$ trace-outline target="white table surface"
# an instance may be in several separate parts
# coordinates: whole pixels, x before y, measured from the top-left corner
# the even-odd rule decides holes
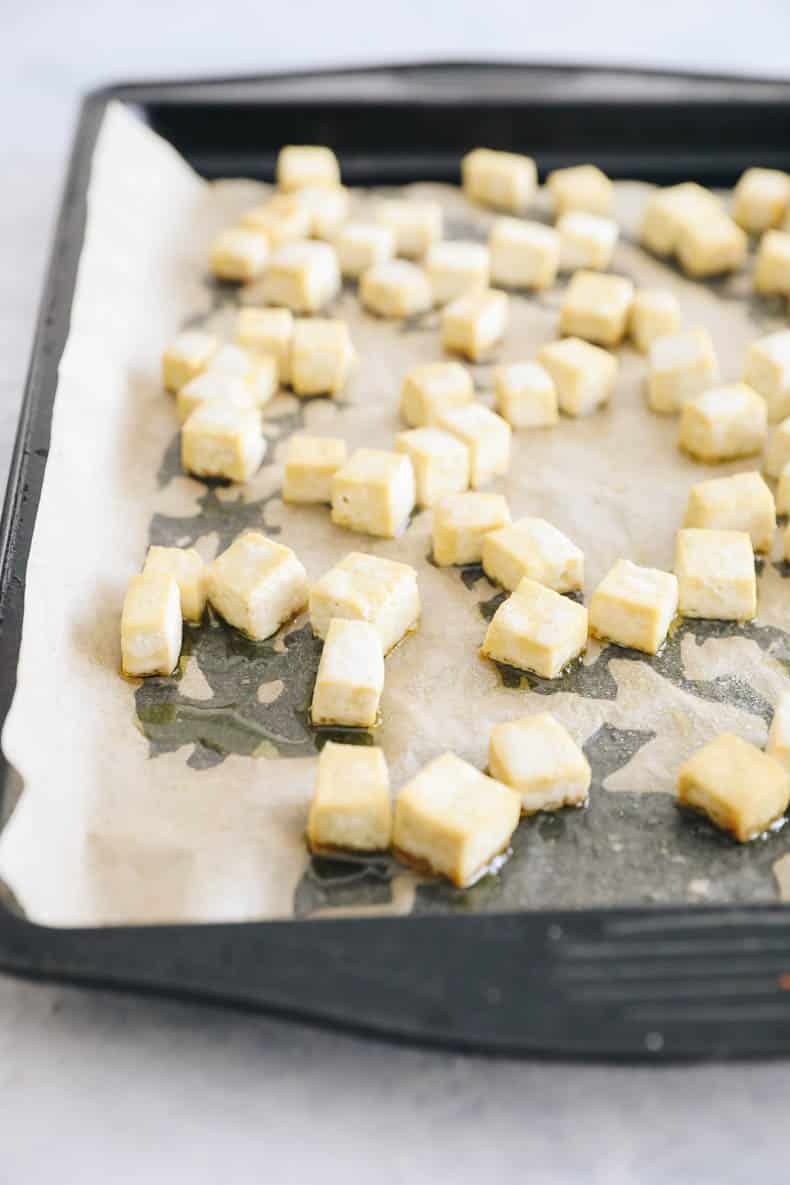
[[[0,979],[0,1180],[11,1185],[45,1181],[209,1183],[348,1181],[350,1169],[370,1169],[377,1184],[497,1181],[729,1185],[783,1177],[790,1070],[785,1064],[659,1068],[577,1066],[497,1061],[417,1051],[206,1007]],[[646,64],[779,75],[790,74],[790,6],[787,0],[706,3],[667,0],[660,6],[568,0],[554,7],[522,0],[397,0],[389,4],[255,0],[136,0],[31,0],[13,5],[0,2],[0,470],[6,474],[62,173],[80,92],[101,82],[129,78],[253,72],[294,66],[443,57],[500,57]]]

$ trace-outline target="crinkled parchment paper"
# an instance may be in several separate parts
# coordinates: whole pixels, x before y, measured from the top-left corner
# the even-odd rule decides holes
[[[582,663],[554,684],[504,674],[477,653],[498,594],[477,568],[441,570],[429,563],[431,512],[417,514],[397,541],[364,539],[332,527],[326,508],[286,508],[279,497],[285,439],[296,428],[335,433],[355,444],[389,447],[398,428],[397,391],[406,367],[441,357],[435,313],[401,324],[377,320],[360,310],[352,287],[343,291],[332,311],[349,322],[362,363],[342,401],[299,401],[284,393],[267,410],[268,457],[245,490],[200,482],[180,474],[175,404],[160,387],[159,360],[164,346],[180,326],[208,324],[229,332],[240,296],[206,276],[207,247],[215,231],[258,197],[263,187],[246,181],[203,184],[167,145],[118,108],[110,108],[96,149],[86,233],[68,343],[61,363],[50,450],[28,571],[18,689],[3,735],[4,750],[24,780],[24,792],[0,840],[0,872],[32,918],[52,924],[318,916],[341,912],[522,908],[615,903],[773,899],[790,885],[790,828],[742,847],[674,807],[673,780],[683,758],[724,728],[761,744],[776,696],[788,683],[790,648],[787,572],[777,555],[761,564],[759,621],[747,626],[696,622],[679,624],[656,659],[593,643]],[[446,747],[482,768],[490,729],[495,722],[549,707],[585,747],[595,772],[590,807],[522,822],[504,872],[462,893],[381,862],[362,865],[309,860],[302,840],[318,745],[305,717],[320,648],[302,617],[269,642],[252,645],[215,619],[187,632],[180,674],[132,684],[119,677],[119,617],[125,587],[151,543],[195,544],[208,559],[249,525],[263,528],[294,548],[315,579],[352,547],[415,564],[425,607],[420,630],[388,658],[382,725],[375,736],[388,758],[395,787]],[[585,549],[588,593],[618,556],[669,569],[688,488],[703,476],[749,466],[705,469],[676,450],[677,421],[650,415],[643,399],[644,360],[626,346],[612,406],[590,418],[516,436],[510,476],[501,485],[514,513],[544,515]],[[785,324],[782,308],[750,298],[748,275],[710,283],[692,283],[635,247],[634,232],[646,187],[618,186],[622,238],[611,269],[645,285],[671,286],[679,296],[686,325],[705,324],[714,335],[726,381],[738,377],[745,346],[760,332]],[[495,360],[526,359],[555,334],[563,284],[541,296],[513,295],[509,333]],[[419,185],[445,203],[449,237],[484,236],[490,220],[451,188]],[[480,398],[490,402],[491,364],[473,367]]]

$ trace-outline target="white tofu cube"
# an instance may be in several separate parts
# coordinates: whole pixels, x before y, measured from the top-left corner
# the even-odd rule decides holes
[[[248,349],[262,355],[274,357],[277,365],[278,379],[281,384],[286,384],[290,381],[289,362],[294,319],[291,310],[286,308],[263,308],[247,307],[239,311],[236,329],[236,342]]]
[[[511,591],[515,590],[525,577],[554,590],[563,593],[581,589],[584,581],[584,556],[582,551],[557,528],[544,519],[536,517],[526,517],[487,534],[483,541],[482,562],[485,573],[494,582]]]
[[[679,447],[697,459],[709,463],[730,460],[760,452],[765,441],[767,428],[767,411],[764,399],[745,383],[737,383],[729,386],[714,388],[686,401],[681,411],[679,438]]]
[[[675,571],[678,581],[678,612],[685,617],[721,620],[749,621],[755,617],[757,609],[757,591],[754,558],[750,537],[746,532],[689,528],[678,531],[675,555]]]
[[[434,427],[422,427],[398,434],[396,438],[396,450],[405,453],[410,459],[414,472],[416,487],[416,501],[418,506],[431,507],[445,495],[465,491],[469,487],[470,455],[468,446],[444,430]]]
[[[297,313],[315,313],[331,301],[339,292],[341,280],[337,257],[333,247],[327,243],[302,241],[287,244],[277,249],[272,255],[263,279],[262,291],[266,303],[284,306]]]
[[[790,416],[775,427],[768,436],[763,464],[764,472],[770,477],[779,478],[785,466],[790,460]]]
[[[769,422],[777,422],[790,416],[790,330],[783,330],[763,337],[754,342],[748,350],[743,376],[744,381],[765,398]]]
[[[206,371],[183,386],[176,397],[176,406],[179,423],[184,424],[197,409],[210,403],[215,403],[229,409],[242,410],[257,410],[258,404],[251,386],[239,376],[218,371]]]
[[[719,367],[712,340],[706,329],[692,328],[676,334],[656,338],[649,348],[647,389],[649,406],[654,411],[664,414],[673,414],[680,411],[686,400],[701,393],[714,385],[719,379]]]
[[[781,295],[790,296],[790,231],[768,230],[761,238],[757,254],[754,271],[754,287],[757,292],[766,295]]]
[[[550,376],[555,386],[560,409],[567,415],[577,417],[588,415],[610,400],[618,372],[618,361],[614,354],[575,337],[543,345],[537,358]]]
[[[294,191],[294,196],[309,218],[309,233],[312,238],[330,241],[334,239],[348,218],[351,204],[349,191],[341,185],[324,186],[320,185],[310,185]]]
[[[557,217],[571,211],[583,211],[602,216],[611,215],[614,196],[614,189],[611,181],[597,166],[589,164],[558,169],[550,172],[546,180],[546,185],[553,200]]]
[[[309,846],[313,852],[342,850],[363,851],[384,851],[390,847],[392,828],[392,815],[388,768],[382,751],[376,747],[328,742],[323,747],[319,758],[316,782],[308,818],[307,835]]]
[[[392,199],[381,203],[377,208],[376,217],[378,222],[389,229],[394,234],[396,254],[409,259],[419,260],[425,255],[431,245],[441,239],[443,231],[443,214],[441,205],[436,202],[405,199]]]
[[[584,606],[526,577],[497,610],[488,627],[481,651],[483,655],[495,661],[550,679],[558,678],[569,663],[578,657],[587,647],[588,614]]]
[[[581,269],[605,271],[609,266],[619,234],[618,224],[613,220],[581,211],[572,211],[561,216],[557,223],[557,231],[560,237],[560,266],[563,271],[574,271]]]
[[[339,163],[335,154],[330,148],[323,146],[287,145],[279,151],[276,167],[276,180],[280,189],[286,191],[297,190],[307,186],[331,186],[338,185],[341,179]]]
[[[278,193],[266,201],[248,209],[241,217],[240,222],[241,226],[264,234],[272,248],[307,237],[310,232],[310,214],[305,206],[295,195],[288,193]]]
[[[676,250],[678,261],[687,274],[694,277],[707,277],[738,269],[745,263],[748,247],[748,238],[736,223],[724,213],[714,214],[707,213],[692,218],[682,227],[677,240]]]
[[[592,771],[585,755],[564,727],[549,712],[540,714],[498,724],[492,730],[489,745],[489,770],[492,776],[520,793],[522,813],[528,814],[570,806],[582,807],[587,801]]]
[[[192,623],[199,623],[203,617],[206,601],[206,567],[200,554],[193,548],[151,546],[148,550],[143,569],[143,576],[169,576],[176,580],[179,590],[182,617]]]
[[[670,336],[679,332],[681,324],[681,312],[677,297],[668,290],[643,289],[636,292],[631,309],[629,321],[629,332],[635,347],[643,353],[647,353],[655,340],[660,337]]]
[[[370,728],[378,723],[380,699],[384,684],[384,658],[379,634],[372,624],[360,620],[334,619],[329,624],[319,664],[311,705],[311,721],[316,726],[332,726]]]
[[[733,197],[733,218],[746,231],[753,234],[759,234],[768,229],[780,226],[790,203],[790,175],[779,170],[753,167],[743,173],[736,184]]]
[[[332,437],[319,437],[299,434],[290,437],[285,463],[282,494],[284,502],[298,504],[329,504],[331,500],[331,483],[335,473],[344,465],[347,459],[347,448],[344,440]]]
[[[535,428],[555,426],[559,419],[559,407],[556,389],[549,372],[536,362],[522,362],[496,367],[493,374],[496,410],[513,428]]]
[[[790,691],[784,691],[780,696],[775,706],[772,722],[769,730],[765,752],[774,759],[780,762],[786,770],[790,770]]]
[[[776,492],[775,507],[777,515],[786,516],[790,514],[790,460],[783,467],[779,476]],[[769,550],[769,548],[765,548],[761,550]]]
[[[622,558],[613,566],[594,592],[590,606],[590,633],[603,640],[650,654],[656,654],[664,642],[678,605],[678,582],[675,574],[638,566]]]
[[[431,762],[401,789],[396,802],[393,832],[393,846],[399,858],[421,869],[445,876],[458,887],[469,886],[487,871],[496,857],[506,850],[520,817],[520,798],[514,791],[482,773],[448,751]]]
[[[425,266],[432,289],[434,304],[443,305],[471,290],[488,287],[489,281],[490,264],[488,247],[480,243],[463,241],[439,241],[430,246],[425,257]]]
[[[523,155],[481,148],[466,153],[461,162],[462,183],[464,192],[469,200],[482,205],[514,213],[521,213],[533,199],[537,183],[537,169],[533,159]]]
[[[441,320],[441,335],[442,345],[445,350],[459,353],[474,361],[478,361],[502,339],[507,327],[509,312],[509,298],[505,292],[486,288],[466,293],[445,307]]]
[[[182,427],[181,440],[182,465],[185,471],[199,477],[223,478],[237,482],[247,482],[259,468],[266,449],[266,440],[262,433],[261,418],[257,408],[234,408],[220,402],[206,402],[193,411]]]
[[[560,314],[560,332],[565,335],[580,338],[604,346],[612,347],[620,343],[626,334],[631,307],[634,297],[634,285],[630,279],[613,275],[603,275],[588,271],[578,271],[573,276],[567,290]]]
[[[332,619],[365,621],[377,631],[384,654],[389,653],[407,634],[417,629],[421,610],[416,570],[409,565],[365,553],[352,552],[327,572],[312,586],[310,594],[310,616],[312,629],[318,637],[325,638]]]
[[[402,417],[410,427],[436,426],[445,412],[472,403],[474,396],[474,387],[472,377],[462,364],[452,361],[420,365],[411,369],[404,377],[401,390],[400,412]]]
[[[262,274],[269,258],[269,241],[264,233],[242,227],[233,227],[222,230],[213,240],[210,251],[209,266],[214,275],[223,280],[243,283],[251,281]]]
[[[475,490],[498,476],[504,476],[509,469],[512,432],[510,426],[504,419],[481,404],[471,403],[463,407],[450,410],[441,417],[440,426],[468,447],[470,460],[470,484]]]
[[[501,495],[472,492],[446,496],[433,510],[432,549],[434,562],[441,566],[481,563],[483,540],[488,533],[509,523],[511,516],[505,499]]]
[[[693,218],[719,215],[722,211],[721,204],[714,194],[693,182],[687,182],[655,191],[646,204],[640,235],[641,243],[658,255],[670,255],[675,251],[682,228]]]
[[[773,494],[759,472],[747,472],[697,483],[690,489],[684,521],[685,527],[748,532],[755,552],[767,552],[771,550],[776,526],[776,511]]]
[[[210,360],[204,374],[208,375],[221,374],[240,378],[245,381],[253,397],[255,405],[261,407],[270,401],[277,389],[279,376],[276,360],[271,355],[261,355],[236,344],[225,344],[216,351]]]
[[[212,334],[198,330],[189,330],[181,332],[165,351],[162,360],[162,378],[165,389],[176,394],[188,382],[199,375],[207,366],[218,345],[216,337]]]
[[[181,604],[178,584],[172,576],[163,574],[144,574],[131,577],[123,605],[121,624],[122,673],[128,678],[154,675],[170,675],[178,665],[182,639],[182,623]]]
[[[746,842],[764,833],[772,823],[784,814],[790,801],[790,775],[779,762],[735,735],[724,733],[692,755],[680,769],[678,777],[678,799],[680,803],[707,816],[716,827],[732,834],[737,841]]]
[[[555,283],[559,266],[560,250],[560,238],[557,231],[540,223],[502,216],[494,221],[489,237],[491,283],[508,288],[524,288],[545,289]]]
[[[355,450],[342,468],[334,474],[331,489],[332,521],[337,525],[355,531],[381,537],[394,537],[404,529],[415,505],[416,493],[414,475],[411,463],[405,455],[392,451],[362,448]]]
[[[359,285],[359,299],[364,307],[379,316],[387,318],[400,319],[426,312],[432,307],[433,300],[430,282],[422,268],[405,260],[391,260],[375,265],[362,274]]]
[[[395,255],[395,234],[389,227],[372,223],[348,222],[339,232],[334,240],[334,244],[343,276],[357,279],[366,271],[378,264],[388,261]]]
[[[281,625],[303,609],[308,602],[308,585],[305,569],[292,550],[269,539],[259,532],[249,531],[241,535],[208,566],[207,577],[208,598],[214,608],[226,622],[254,640],[263,640],[274,634]]]
[[[339,320],[313,318],[296,320],[293,331],[289,371],[291,386],[295,394],[302,397],[322,395],[335,396],[344,389],[356,358],[347,323]]]

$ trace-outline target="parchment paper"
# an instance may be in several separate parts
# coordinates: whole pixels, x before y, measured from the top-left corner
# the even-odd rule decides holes
[[[392,447],[400,381],[407,366],[441,357],[435,313],[401,324],[379,320],[360,310],[353,287],[345,288],[331,312],[347,319],[362,363],[341,402],[278,396],[265,413],[270,453],[246,489],[203,483],[180,474],[175,403],[159,386],[160,352],[180,326],[208,324],[230,333],[238,302],[256,297],[214,283],[206,274],[207,247],[215,231],[260,197],[265,187],[243,181],[203,184],[170,147],[116,106],[108,113],[96,148],[85,240],[68,342],[61,363],[48,462],[28,570],[18,689],[3,735],[4,751],[24,780],[24,793],[0,840],[0,873],[31,917],[50,924],[316,916],[341,912],[522,908],[618,903],[771,899],[790,885],[790,828],[743,847],[675,809],[676,768],[693,750],[725,728],[759,744],[790,666],[787,570],[777,555],[761,564],[758,621],[744,627],[696,621],[679,624],[655,660],[592,642],[583,663],[554,684],[502,672],[477,656],[485,625],[500,597],[478,568],[441,570],[429,563],[431,512],[418,513],[400,539],[380,542],[333,528],[326,508],[285,507],[279,496],[285,439],[296,428],[340,434],[350,443]],[[464,893],[418,877],[384,860],[363,864],[309,860],[302,838],[319,744],[305,716],[320,649],[302,616],[269,643],[251,644],[214,618],[187,632],[179,676],[133,684],[119,677],[119,616],[127,579],[140,568],[148,543],[194,543],[208,560],[246,526],[262,528],[294,548],[315,579],[352,548],[404,560],[418,568],[424,610],[420,631],[388,657],[381,727],[374,738],[387,754],[394,788],[447,747],[482,768],[492,724],[549,707],[585,747],[595,772],[589,809],[522,820],[507,867]],[[545,516],[583,547],[586,559],[586,596],[617,557],[668,569],[690,484],[705,476],[755,467],[749,462],[712,469],[691,462],[676,448],[677,420],[655,417],[644,407],[644,359],[623,346],[620,377],[610,408],[551,430],[516,433],[510,476],[500,484],[515,517],[528,513]],[[644,286],[671,286],[680,297],[685,325],[706,325],[714,335],[725,381],[739,377],[745,347],[756,335],[786,324],[780,305],[750,298],[748,274],[710,283],[690,282],[637,248],[633,234],[648,187],[624,183],[616,190],[622,234],[611,269]],[[513,294],[510,329],[492,361],[527,359],[556,332],[564,282],[542,296]],[[447,209],[448,237],[483,237],[491,220],[450,187],[419,185],[412,190],[438,196]],[[472,368],[480,397],[490,403],[491,361]],[[370,191],[355,198],[360,208],[378,196]]]

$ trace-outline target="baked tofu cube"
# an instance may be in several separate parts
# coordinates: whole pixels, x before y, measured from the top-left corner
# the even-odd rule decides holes
[[[385,318],[400,319],[426,312],[432,307],[433,300],[430,282],[422,268],[405,260],[395,259],[373,266],[361,276],[359,287],[359,298],[363,306],[377,315]]]
[[[400,410],[402,418],[412,427],[435,426],[447,411],[472,403],[474,396],[474,387],[472,377],[462,364],[455,361],[424,364],[413,368],[405,375],[402,384]]]
[[[766,295],[790,295],[790,231],[769,230],[761,237],[754,269],[754,287],[757,292]]]
[[[185,471],[199,477],[223,478],[237,482],[247,482],[259,468],[266,449],[266,441],[262,432],[260,412],[255,408],[250,409],[230,407],[220,402],[207,402],[198,407],[184,423],[181,435],[181,450],[182,464]]]
[[[335,473],[344,465],[347,459],[346,441],[338,438],[303,435],[294,435],[289,439],[285,465],[282,494],[284,502],[298,504],[329,504],[331,500],[331,483]]]
[[[648,371],[648,404],[653,411],[664,414],[673,414],[680,411],[685,401],[713,386],[719,379],[718,362],[710,335],[704,328],[692,328],[679,333],[656,338],[649,348]]]
[[[298,190],[308,186],[333,186],[339,184],[341,177],[339,163],[334,152],[326,146],[288,145],[279,151],[276,167],[276,180],[280,189],[286,191]]]
[[[302,241],[287,244],[279,248],[273,253],[264,276],[262,290],[265,302],[275,305],[282,305],[297,313],[316,313],[338,294],[341,281],[339,266],[334,248],[327,243]]]
[[[685,617],[721,620],[747,621],[755,618],[757,606],[757,592],[754,556],[749,534],[739,531],[688,528],[678,531],[675,556],[675,571],[678,581],[678,612]]]
[[[500,605],[489,624],[482,647],[482,654],[495,661],[550,679],[558,678],[568,664],[579,656],[586,648],[588,629],[588,612],[583,606],[526,577],[506,601]]]
[[[294,196],[309,217],[309,233],[312,238],[332,241],[348,218],[350,207],[350,195],[347,189],[340,185],[325,186],[321,185],[310,185],[295,191]]]
[[[769,435],[766,445],[763,466],[765,473],[774,478],[779,478],[785,466],[790,460],[790,416],[775,427]]]
[[[544,289],[555,283],[559,266],[560,238],[556,231],[540,223],[505,217],[494,220],[489,237],[489,245],[492,283],[508,288]]]
[[[604,271],[609,267],[619,233],[617,223],[611,219],[581,211],[572,211],[561,216],[557,223],[557,231],[560,237],[560,266],[562,270],[571,272],[581,269]]]
[[[226,408],[240,410],[257,410],[258,404],[251,386],[242,377],[218,371],[206,371],[184,385],[176,396],[176,406],[179,423],[184,424],[197,409],[210,403],[215,403]]]
[[[442,346],[445,350],[462,354],[473,361],[477,361],[502,339],[506,331],[509,312],[509,299],[506,293],[492,289],[481,289],[467,293],[446,306],[442,314],[441,325]]]
[[[776,515],[786,516],[790,514],[790,462],[787,462],[782,469],[777,484],[775,504]],[[761,550],[770,550],[770,542],[769,545]]]
[[[356,358],[347,323],[339,320],[313,318],[296,320],[293,331],[290,361],[290,383],[295,394],[302,397],[322,395],[335,396],[344,389]]]
[[[434,562],[441,566],[481,563],[483,541],[487,533],[510,523],[510,513],[506,501],[501,495],[471,492],[447,496],[433,509],[432,548]]]
[[[745,262],[748,246],[747,236],[733,220],[721,212],[715,215],[707,214],[690,219],[682,228],[678,237],[676,249],[678,261],[686,274],[695,277],[713,276],[740,268]]]
[[[759,472],[747,472],[728,477],[712,479],[695,484],[690,490],[684,521],[685,527],[748,532],[755,552],[767,552],[771,550],[776,526],[776,511],[773,494]]]
[[[323,747],[319,758],[316,782],[308,819],[307,836],[310,848],[316,853],[325,850],[382,851],[390,847],[392,828],[392,813],[387,765],[381,750],[374,747],[328,742]]]
[[[745,383],[738,383],[711,389],[686,401],[681,409],[679,447],[698,460],[710,463],[730,460],[760,452],[765,440],[767,428],[767,411],[764,399]]]
[[[121,622],[122,673],[129,677],[160,675],[170,675],[178,665],[182,639],[182,619],[180,593],[177,581],[171,575],[150,573],[135,576],[130,580],[124,601]]]
[[[724,733],[698,751],[681,767],[678,777],[678,799],[680,803],[707,816],[716,827],[730,833],[740,842],[746,842],[762,834],[786,812],[790,797],[790,775],[779,762],[735,735]]]
[[[559,407],[556,389],[552,378],[544,367],[535,362],[523,362],[496,367],[493,373],[496,410],[513,428],[535,428],[555,426],[559,419]]]
[[[311,706],[311,721],[316,726],[332,726],[370,728],[377,724],[381,695],[384,684],[384,658],[379,634],[372,624],[360,620],[334,619],[329,624],[319,664]]]
[[[670,336],[679,332],[681,323],[681,312],[678,300],[672,291],[645,289],[636,291],[629,318],[629,333],[634,344],[640,352],[647,353],[655,340],[660,337]]]
[[[272,248],[308,237],[310,229],[310,213],[294,194],[286,193],[278,193],[268,200],[249,209],[241,216],[240,223],[244,228],[254,230],[265,235]]]
[[[784,691],[780,696],[775,707],[767,741],[765,753],[780,762],[786,770],[790,770],[790,692]]]
[[[334,246],[337,254],[342,275],[357,280],[363,273],[376,265],[390,260],[395,254],[395,234],[389,227],[372,223],[350,222],[343,226],[334,240]]]
[[[274,396],[278,385],[278,370],[276,361],[273,357],[260,355],[236,344],[227,344],[220,347],[212,357],[204,374],[209,375],[219,374],[238,377],[244,380],[253,397],[256,406],[262,407]]]
[[[618,371],[618,360],[614,355],[601,348],[576,338],[567,338],[546,345],[539,350],[538,360],[550,376],[555,386],[560,409],[569,416],[579,417],[588,415],[610,400]]]
[[[289,361],[294,318],[290,309],[282,308],[259,308],[249,307],[241,309],[238,315],[236,331],[236,342],[248,349],[262,355],[274,357],[277,363],[278,379],[281,384],[287,384],[290,380]]]
[[[415,504],[416,493],[413,469],[406,455],[392,451],[362,448],[354,451],[344,466],[334,474],[331,487],[332,521],[337,525],[355,531],[381,537],[394,537],[404,529]]]
[[[440,420],[440,427],[450,433],[468,448],[470,461],[469,480],[471,487],[476,489],[499,476],[504,476],[509,469],[512,432],[510,426],[504,419],[481,404],[471,403],[463,407],[447,411]]]
[[[489,285],[489,250],[482,243],[462,241],[444,241],[433,243],[426,253],[425,266],[432,289],[434,304],[443,305],[474,289],[485,288]]]
[[[223,280],[243,283],[251,281],[262,274],[269,258],[269,243],[267,237],[262,233],[242,227],[233,227],[222,230],[214,239],[211,246],[209,261],[210,268],[214,275]]]
[[[469,487],[470,455],[468,446],[444,430],[433,427],[423,427],[400,433],[396,439],[396,450],[405,453],[411,461],[415,477],[417,506],[431,507],[445,495],[465,491]]]
[[[421,201],[406,199],[393,199],[381,203],[376,212],[377,221],[391,231],[395,239],[395,251],[398,256],[416,260],[422,259],[432,244],[441,239],[443,231],[443,212],[439,203],[431,201]]]
[[[489,771],[492,776],[520,794],[522,813],[528,814],[570,806],[582,806],[587,802],[591,776],[590,766],[584,754],[564,727],[549,712],[497,724],[492,731],[489,744]]]
[[[483,541],[482,562],[485,573],[494,582],[509,590],[515,590],[525,577],[561,593],[579,590],[584,585],[584,553],[558,529],[544,519],[536,517],[526,517],[486,535]]]
[[[603,640],[650,654],[656,654],[664,642],[678,605],[678,580],[674,574],[638,566],[622,558],[613,566],[594,592],[590,606],[590,633]]]
[[[733,215],[736,222],[746,231],[753,234],[759,234],[771,228],[780,226],[790,203],[790,175],[779,170],[753,167],[742,173],[735,187],[733,199]]]
[[[199,623],[203,617],[206,601],[206,568],[201,555],[193,548],[151,546],[148,550],[143,569],[143,576],[169,576],[176,580],[179,590],[182,618],[193,623]]]
[[[165,389],[176,394],[188,382],[198,376],[206,367],[217,348],[217,338],[212,334],[197,330],[188,330],[180,333],[162,355],[162,378]]]
[[[537,183],[537,169],[533,159],[523,155],[481,148],[466,153],[461,162],[462,183],[464,192],[469,200],[482,205],[514,213],[521,213],[533,199]]]
[[[468,886],[485,873],[496,857],[506,850],[520,816],[520,799],[514,791],[482,773],[448,751],[431,762],[401,789],[396,802],[393,832],[393,846],[397,855],[408,863],[446,877],[458,887]]]
[[[321,577],[310,591],[310,615],[313,631],[317,636],[325,639],[332,619],[365,621],[374,627],[379,636],[383,652],[387,654],[410,632],[416,629],[421,609],[416,570],[409,565],[365,553],[352,552]]]
[[[583,211],[602,216],[611,215],[614,195],[614,189],[611,181],[596,165],[588,164],[558,169],[550,172],[546,180],[546,185],[554,202],[555,212],[558,217],[570,211]]]
[[[626,333],[629,315],[634,296],[634,284],[627,278],[611,275],[603,275],[587,271],[579,271],[572,277],[562,306],[560,320],[560,332],[565,335],[581,338],[603,346],[615,346],[621,342]]]
[[[291,549],[272,541],[259,532],[248,531],[238,537],[208,568],[207,577],[208,600],[223,619],[253,640],[263,640],[275,633],[281,625],[303,609],[308,602],[308,585],[305,569]]]
[[[742,379],[765,399],[769,422],[777,422],[790,416],[790,330],[783,330],[763,337],[754,342],[748,351]]]
[[[640,234],[641,242],[653,252],[660,255],[670,255],[675,251],[682,228],[693,218],[709,216],[714,217],[722,212],[721,204],[714,194],[693,182],[687,182],[658,190],[651,196],[646,205]]]

